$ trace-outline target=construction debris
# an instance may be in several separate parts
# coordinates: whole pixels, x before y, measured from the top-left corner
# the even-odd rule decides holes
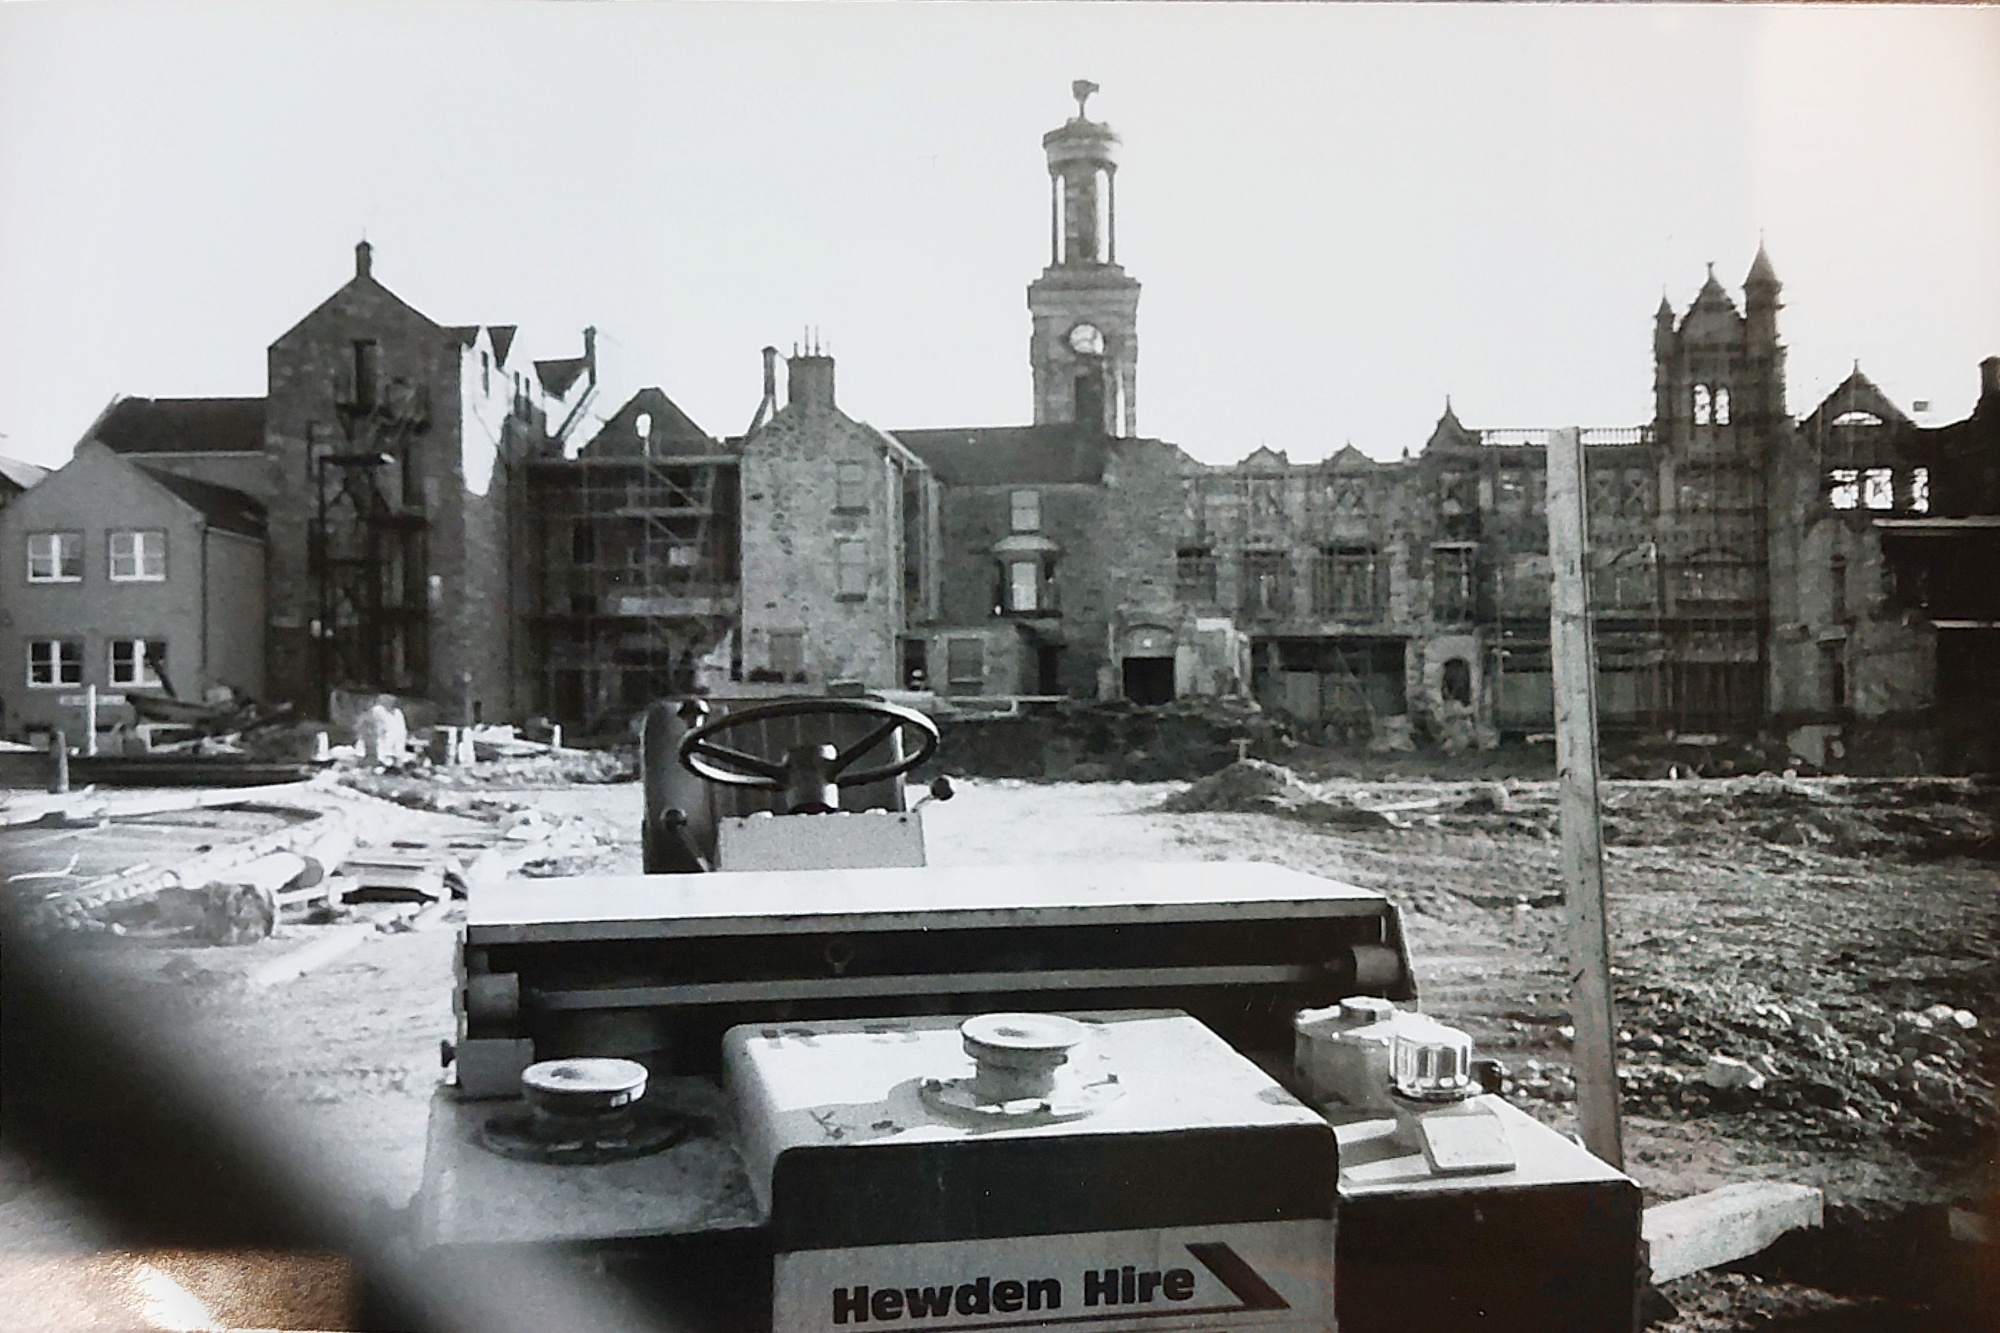
[[[1394,814],[1338,797],[1329,799],[1305,787],[1290,769],[1261,760],[1242,758],[1162,801],[1160,809],[1176,813],[1212,812],[1273,814],[1309,823],[1355,828],[1393,827],[1401,822]]]

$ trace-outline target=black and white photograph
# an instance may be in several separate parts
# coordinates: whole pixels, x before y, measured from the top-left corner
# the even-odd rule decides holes
[[[877,0],[13,0],[0,10],[0,1319],[7,1330],[619,1333],[1947,1333],[1989,1327],[2000,1304],[2000,7],[1981,5],[1119,3]]]

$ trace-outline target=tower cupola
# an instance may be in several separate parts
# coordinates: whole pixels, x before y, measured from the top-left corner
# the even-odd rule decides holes
[[[1108,125],[1088,119],[1087,100],[1099,87],[1087,80],[1075,80],[1071,91],[1077,102],[1077,115],[1042,137],[1051,180],[1051,265],[1068,266],[1116,263],[1115,184],[1119,138]]]

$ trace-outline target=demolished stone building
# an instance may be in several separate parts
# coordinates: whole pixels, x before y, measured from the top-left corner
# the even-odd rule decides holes
[[[441,326],[380,285],[363,242],[352,279],[271,345],[265,398],[119,402],[92,436],[150,467],[243,492],[268,513],[264,678],[269,694],[316,712],[336,687],[428,696],[450,718],[549,716],[572,724],[618,724],[659,695],[748,687],[925,689],[960,703],[1030,696],[1134,701],[1244,694],[1314,730],[1377,744],[1485,745],[1552,726],[1545,429],[1471,429],[1449,403],[1420,450],[1386,462],[1347,447],[1316,463],[1263,447],[1234,465],[1201,464],[1176,444],[1138,433],[1138,283],[1117,260],[1117,134],[1087,114],[1088,85],[1078,85],[1077,114],[1043,137],[1051,194],[1049,263],[1027,288],[1033,415],[1028,424],[879,430],[835,402],[833,358],[816,345],[764,357],[764,395],[742,436],[712,436],[656,388],[642,389],[592,433],[582,423],[598,389],[592,333],[579,356],[527,362],[513,326]],[[1921,428],[1857,372],[1802,421],[1787,414],[1778,276],[1761,246],[1736,297],[1712,273],[1683,312],[1663,300],[1654,317],[1655,399],[1643,424],[1584,429],[1601,722],[1608,732],[1783,732],[1814,763],[1911,735],[1991,735],[2000,616],[1997,358],[1984,363],[1980,406],[1962,423]]]

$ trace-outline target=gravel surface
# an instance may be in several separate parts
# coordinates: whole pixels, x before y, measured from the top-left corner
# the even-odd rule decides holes
[[[1605,855],[1625,1092],[1627,1167],[1655,1202],[1743,1179],[1782,1179],[1823,1186],[1832,1205],[1872,1219],[1924,1204],[1977,1210],[1996,1186],[1994,1084],[2000,1073],[2000,905],[1992,861],[1994,789],[1970,783],[1755,779],[1607,783]],[[1367,782],[1267,767],[1190,795],[1190,784],[963,780],[957,799],[924,808],[934,865],[1079,860],[1265,860],[1383,890],[1401,906],[1427,1010],[1463,1027],[1509,1070],[1513,1099],[1562,1130],[1574,1127],[1552,782]],[[241,948],[193,947],[172,939],[91,939],[89,952],[115,987],[160,1015],[160,1041],[226,1071],[349,1196],[402,1202],[416,1186],[438,1038],[451,1034],[449,916],[418,932],[381,935],[337,962],[281,987],[253,990],[242,979],[262,961],[312,940],[315,927],[287,926],[279,939]],[[636,783],[529,790],[472,775],[447,790],[412,781],[382,788],[383,809],[492,837],[529,820],[556,826],[554,870],[636,871],[641,797]],[[1923,1327],[1920,1303],[1742,1274],[1707,1274],[1669,1285],[1678,1329]],[[0,1172],[0,1236],[88,1236],[82,1223],[64,1230],[54,1185]]]

